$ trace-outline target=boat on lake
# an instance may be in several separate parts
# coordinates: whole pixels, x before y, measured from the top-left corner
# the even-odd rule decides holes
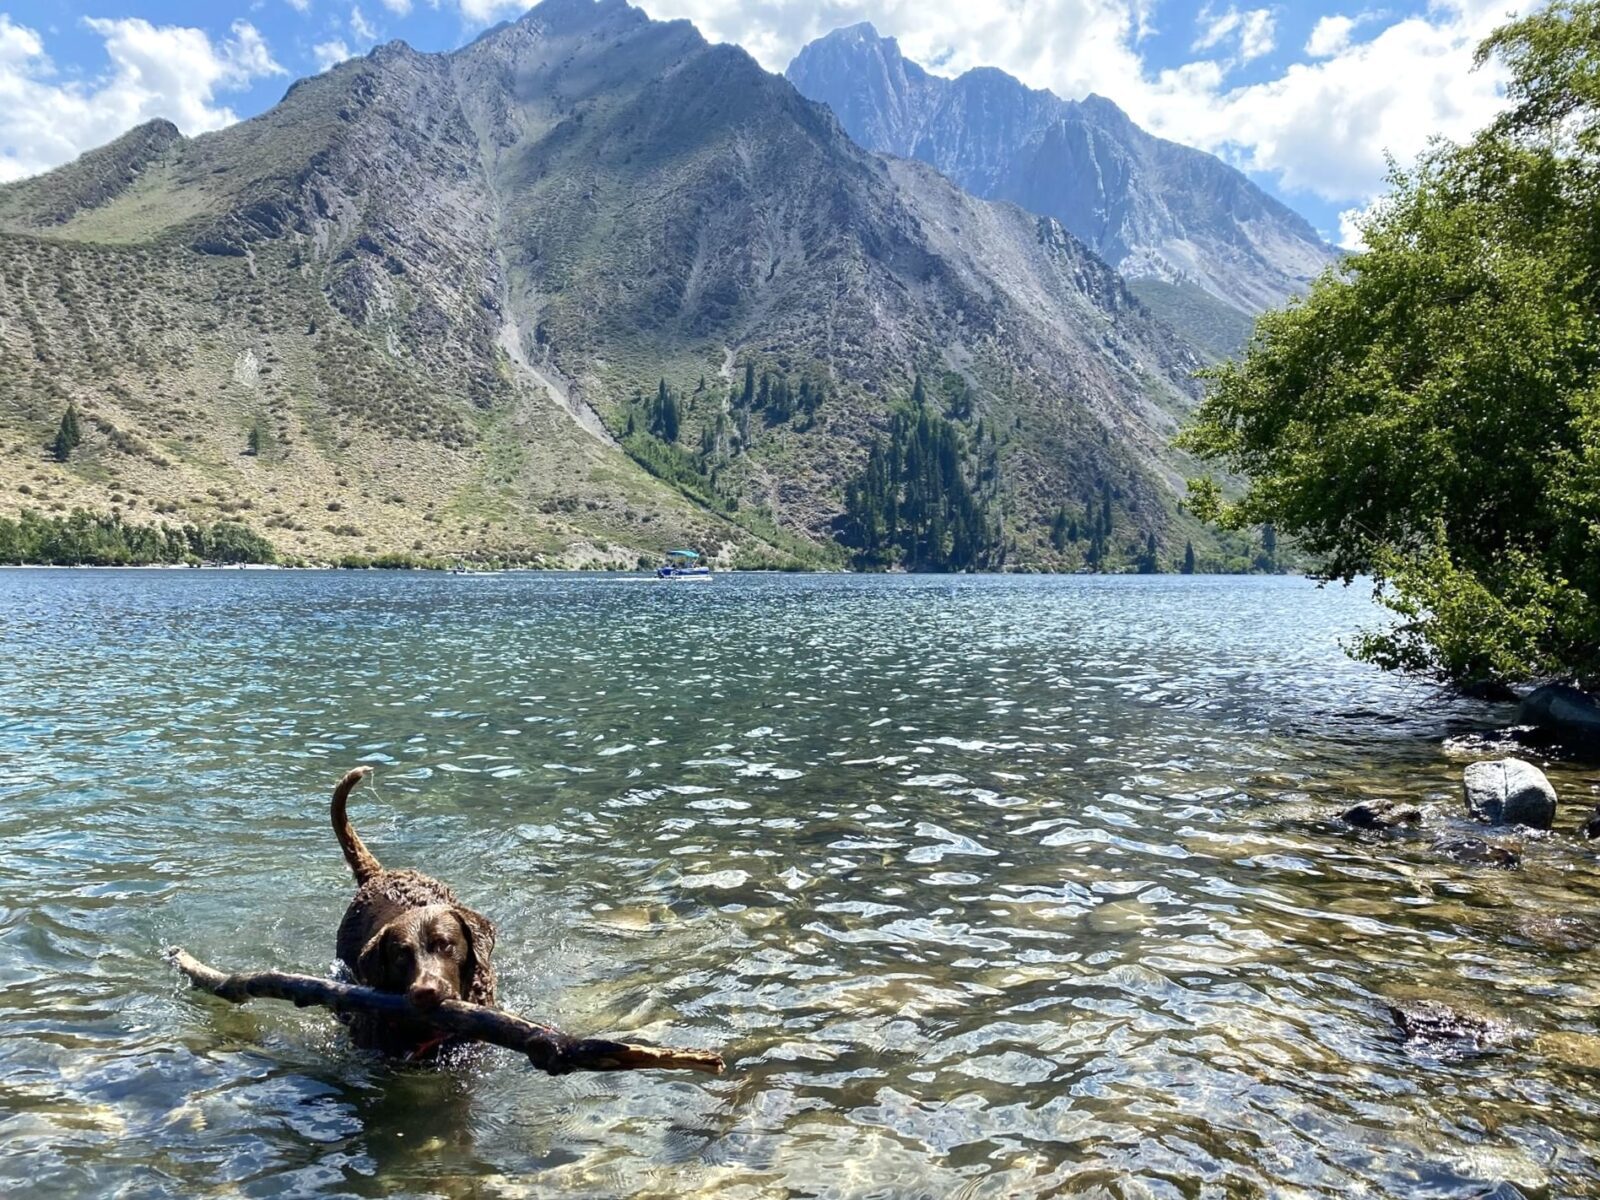
[[[665,563],[656,569],[655,578],[667,580],[709,580],[712,576],[711,568],[701,563],[698,552],[687,549],[678,549],[669,552]]]

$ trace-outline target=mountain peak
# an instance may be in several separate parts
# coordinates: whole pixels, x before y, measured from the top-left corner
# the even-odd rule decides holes
[[[0,324],[14,378],[0,409],[0,476],[33,461],[63,389],[100,428],[60,471],[96,509],[107,509],[126,469],[155,495],[186,496],[179,519],[217,520],[227,495],[272,514],[271,535],[284,552],[321,558],[395,551],[424,536],[456,553],[526,559],[571,548],[575,561],[632,561],[651,544],[764,545],[733,512],[770,514],[799,553],[827,562],[850,527],[844,496],[894,426],[895,405],[919,371],[934,381],[929,408],[1015,432],[1003,456],[987,441],[984,506],[962,528],[994,525],[1012,562],[1068,563],[1046,534],[1063,503],[1080,512],[1113,484],[1124,529],[1161,533],[1179,519],[1165,452],[1173,417],[1196,399],[1195,358],[1082,243],[1015,206],[974,199],[925,163],[885,160],[852,143],[835,117],[732,45],[709,45],[688,22],[653,22],[621,0],[547,0],[526,17],[458,50],[432,55],[394,44],[303,83],[271,110],[192,140],[153,124],[51,175],[0,189],[0,256],[17,287],[0,288]],[[889,96],[925,87],[918,70],[863,34],[857,56]],[[658,427],[634,398],[662,384],[683,398],[681,430]],[[749,372],[763,381],[756,394],[690,391],[716,360],[730,384]],[[335,524],[304,520],[333,494],[346,514]],[[394,479],[427,480],[418,496],[398,496]],[[240,455],[255,428],[272,452]],[[89,296],[105,316],[84,320]]]
[[[515,24],[534,25],[550,32],[571,33],[622,18],[629,24],[650,23],[650,18],[641,10],[633,7],[624,0],[544,0],[528,10]]]
[[[1075,103],[1029,87],[997,67],[973,67],[954,80],[936,76],[884,49],[893,39],[877,39],[876,59],[853,25],[803,47],[788,69],[788,79],[810,99],[829,104],[850,136],[869,149],[925,161],[977,196],[1012,201],[1031,211],[1055,218],[1125,275],[1192,292],[1202,292],[1234,310],[1233,319],[1282,304],[1335,257],[1306,221],[1209,153],[1156,138],[1135,124],[1115,102],[1094,93]]]
[[[895,45],[895,39],[891,37],[882,37],[870,21],[861,21],[849,26],[839,28],[825,37],[841,41],[851,41]]]
[[[1111,118],[1132,124],[1131,120],[1123,109],[1112,100],[1097,93],[1090,92],[1079,103],[1081,107],[1103,117]]]
[[[9,215],[32,224],[47,226],[63,224],[84,211],[107,204],[133,185],[142,174],[185,140],[178,127],[169,120],[158,117],[133,128],[115,140],[84,154],[74,161],[12,186],[10,203],[0,209],[0,221]]]
[[[420,57],[419,52],[403,39],[392,39],[374,47],[369,52],[367,57],[381,63],[395,60]]]
[[[117,141],[122,142],[142,138],[151,143],[170,143],[181,139],[182,135],[177,126],[170,120],[158,117],[135,127]]]

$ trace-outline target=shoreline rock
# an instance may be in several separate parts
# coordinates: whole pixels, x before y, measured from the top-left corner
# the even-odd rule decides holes
[[[1531,764],[1519,759],[1509,758],[1477,762],[1468,765],[1463,776],[1463,796],[1468,815],[1491,824],[1520,825],[1547,830],[1554,825],[1557,806],[1556,793],[1543,772]]]
[[[1419,807],[1390,800],[1376,800],[1357,803],[1340,813],[1339,820],[1355,828],[1370,830],[1388,830],[1403,826],[1419,826],[1422,820],[1422,813]]]
[[[1571,686],[1560,684],[1547,684],[1537,688],[1521,701],[1518,718],[1520,722],[1538,727],[1559,736],[1565,745],[1588,754],[1600,755],[1600,699]]]
[[[1391,1018],[1404,1041],[1451,1053],[1480,1053],[1506,1044],[1511,1038],[1511,1026],[1487,1016],[1458,1009],[1437,1000],[1413,1000],[1390,1003],[1387,1007]]]
[[[1461,864],[1471,866],[1486,866],[1508,870],[1517,869],[1521,863],[1521,851],[1473,837],[1444,837],[1434,842],[1431,848],[1434,852]]]

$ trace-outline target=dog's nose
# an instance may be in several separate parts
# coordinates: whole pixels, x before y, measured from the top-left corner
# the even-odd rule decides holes
[[[433,1009],[438,1007],[444,998],[444,989],[438,984],[431,981],[420,981],[409,989],[407,993],[408,998],[412,1005],[420,1009]]]

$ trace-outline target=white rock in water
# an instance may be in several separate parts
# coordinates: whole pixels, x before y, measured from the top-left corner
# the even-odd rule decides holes
[[[1464,798],[1469,815],[1497,824],[1515,824],[1541,829],[1550,829],[1554,822],[1557,803],[1556,793],[1546,777],[1539,769],[1522,760],[1508,759],[1472,763],[1466,768],[1463,781]]]

